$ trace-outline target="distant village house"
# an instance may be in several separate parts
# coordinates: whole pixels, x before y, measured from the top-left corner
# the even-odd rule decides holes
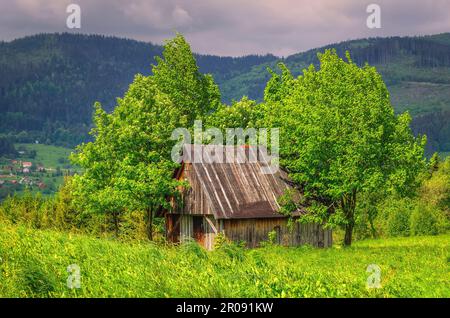
[[[22,162],[22,167],[25,168],[31,168],[32,166],[32,162]]]

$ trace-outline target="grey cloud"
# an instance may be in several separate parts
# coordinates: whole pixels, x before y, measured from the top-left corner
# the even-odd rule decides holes
[[[373,36],[428,34],[450,31],[450,1],[446,0],[421,1],[417,0],[337,0],[228,0],[224,1],[208,0],[75,0],[0,0],[0,39],[7,40],[26,35],[41,32],[55,32],[70,31],[65,26],[66,15],[65,8],[71,2],[79,4],[82,10],[82,29],[76,31],[121,36],[159,43],[173,35],[174,30],[184,33],[196,52],[223,55],[241,55],[255,53],[264,54],[269,52],[279,55],[286,55],[335,42],[362,37]],[[365,24],[367,16],[366,8],[369,3],[378,3],[382,9],[382,29],[374,30],[368,29]]]

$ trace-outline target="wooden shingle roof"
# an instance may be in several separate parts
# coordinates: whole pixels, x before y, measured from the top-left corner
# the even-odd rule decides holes
[[[184,145],[182,161],[192,165],[192,171],[198,179],[210,205],[211,210],[216,219],[263,218],[284,217],[278,213],[280,207],[277,201],[279,197],[291,188],[286,173],[280,169],[274,173],[264,173],[264,167],[267,167],[267,157],[257,151],[256,147],[246,146],[220,146],[198,145]],[[238,159],[226,161],[222,163],[212,162],[212,156],[222,152],[224,158],[230,159],[232,154]]]

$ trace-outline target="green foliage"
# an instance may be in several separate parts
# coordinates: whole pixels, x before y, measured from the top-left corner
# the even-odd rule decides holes
[[[55,277],[54,273],[47,268],[52,266],[48,264],[44,264],[37,258],[33,257],[29,257],[22,260],[21,266],[23,271],[22,283],[24,287],[24,291],[31,297],[49,297],[55,291],[57,278]]]
[[[450,228],[449,198],[450,196],[450,158],[443,161],[438,160],[437,156],[433,156],[428,165],[431,175],[427,175],[423,180],[417,196],[411,199],[400,199],[396,196],[388,196],[378,204],[374,204],[370,207],[375,210],[375,219],[376,235],[387,236],[430,235],[434,235],[447,232]]]
[[[441,162],[436,160],[430,161],[430,165],[432,168],[432,174],[430,178],[424,181],[421,190],[420,194],[424,202],[425,202],[448,212],[449,212],[450,208],[450,157],[447,157],[445,161]]]
[[[296,248],[287,248],[272,246],[252,250],[248,250],[235,246],[210,252],[206,252],[193,243],[176,247],[146,243],[126,243],[77,235],[7,226],[0,223],[0,297],[251,297],[447,297],[449,288],[446,278],[448,274],[449,235],[429,237],[403,238],[357,242],[350,248],[315,249],[306,247]],[[377,264],[381,269],[381,289],[366,289],[368,275],[366,271],[368,264]],[[69,289],[66,284],[68,276],[67,267],[73,263],[80,267],[81,289]]]
[[[264,91],[264,101],[269,102],[282,102],[291,94],[294,87],[294,78],[291,73],[289,69],[282,62],[277,65],[281,71],[280,75],[276,73],[269,68],[268,70],[272,77],[267,83],[266,87]]]
[[[430,159],[428,165],[431,175],[439,169],[439,165],[441,161],[441,160],[438,153],[435,152]]]
[[[64,34],[41,34],[12,41],[0,43],[0,115],[3,119],[0,123],[0,133],[9,133],[17,139],[13,142],[31,143],[38,139],[41,143],[52,144],[71,148],[83,142],[89,141],[88,132],[92,122],[92,104],[96,101],[101,101],[107,111],[112,111],[117,96],[122,96],[137,73],[150,75],[149,65],[153,59],[162,55],[163,47],[154,44],[97,35]],[[235,58],[206,55],[195,55],[203,73],[213,73],[217,80],[223,81],[250,70],[252,66],[277,59],[274,55],[259,56],[253,55]]]
[[[225,137],[225,130],[228,128],[242,128],[244,129],[254,127],[257,118],[256,107],[256,102],[248,99],[247,97],[243,97],[239,102],[233,102],[230,106],[222,104],[217,109],[217,110],[209,115],[206,120],[208,126],[217,128],[221,129]]]
[[[396,116],[390,103],[388,91],[381,77],[374,68],[367,65],[362,68],[358,67],[347,54],[348,63],[341,59],[334,51],[329,50],[319,55],[320,69],[316,70],[312,65],[295,80],[283,65],[281,76],[274,74],[265,91],[265,102],[261,107],[263,111],[263,119],[257,124],[262,127],[280,127],[280,147],[281,165],[287,169],[291,178],[304,193],[306,199],[313,202],[311,212],[307,215],[308,221],[327,222],[333,225],[344,225],[347,231],[346,245],[351,243],[351,234],[355,221],[356,200],[359,193],[369,193],[383,188],[388,192],[395,191],[402,194],[411,194],[418,185],[417,175],[423,170],[425,163],[423,156],[424,138],[414,138],[409,127],[410,119],[408,114]]]
[[[223,233],[218,233],[215,238],[214,241],[214,249],[219,249],[223,246],[229,243],[228,239],[226,237]]]
[[[33,229],[49,229],[73,233],[83,233],[95,236],[108,237],[114,236],[121,241],[142,241],[147,240],[148,231],[146,222],[143,211],[127,211],[121,215],[120,221],[121,226],[118,232],[115,232],[113,216],[110,214],[105,214],[101,213],[97,214],[89,213],[79,207],[73,197],[74,191],[74,184],[72,178],[66,176],[64,185],[60,187],[56,195],[52,197],[44,197],[39,193],[35,194],[28,191],[8,197],[0,205],[0,223],[18,225]],[[161,218],[154,219],[155,225],[154,234],[157,241],[164,241],[163,224]]]
[[[281,127],[281,163],[306,198],[301,202],[310,206],[311,213],[303,217],[302,222],[325,222],[329,226],[342,225],[351,234],[353,227],[357,227],[359,238],[380,235],[410,235],[413,203],[406,209],[402,206],[386,205],[385,221],[377,232],[378,201],[390,194],[394,196],[415,196],[415,189],[422,180],[424,166],[423,151],[424,139],[412,137],[408,114],[396,116],[390,103],[389,94],[380,76],[373,67],[365,66],[361,68],[347,56],[348,62],[343,61],[335,51],[328,51],[319,55],[320,69],[311,66],[296,79],[284,64],[279,64],[280,74],[269,70],[271,76],[264,91],[265,103],[259,104],[245,97],[229,106],[220,105],[220,93],[211,76],[201,74],[188,44],[178,33],[175,38],[167,42],[150,76],[137,75],[122,99],[117,99],[117,106],[112,113],[107,113],[98,102],[95,106],[94,127],[91,133],[95,141],[80,146],[72,159],[83,169],[83,175],[77,175],[70,182],[70,195],[62,189],[60,195],[66,198],[60,207],[50,201],[32,198],[36,207],[49,206],[66,218],[74,218],[60,224],[74,224],[75,228],[89,229],[94,233],[115,231],[117,238],[141,238],[145,230],[151,239],[154,234],[161,236],[161,226],[153,227],[156,210],[162,207],[169,208],[167,196],[175,194],[178,183],[171,179],[175,166],[170,159],[170,152],[175,141],[169,141],[173,128],[182,127],[191,128],[195,119],[203,119],[209,125],[222,129],[234,127]],[[448,174],[439,172],[439,160],[435,156],[429,164],[431,176],[421,189],[422,201],[442,211],[448,206]],[[56,212],[33,212],[33,208],[13,208],[21,217],[34,213],[31,223],[26,216],[24,223],[36,228],[59,227],[47,220]],[[279,198],[282,212],[289,216],[300,204],[287,196]],[[31,150],[49,146],[31,145]],[[345,240],[351,242],[351,236]]]
[[[0,123],[0,131],[16,138],[15,142],[33,142],[37,140],[43,143],[72,147],[86,140],[91,123],[92,111],[91,106],[95,100],[101,101],[107,111],[111,111],[117,96],[122,96],[136,73],[150,75],[149,62],[153,56],[161,56],[163,48],[152,44],[111,37],[65,33],[61,34],[40,34],[0,44],[0,113],[3,119]],[[297,75],[310,64],[318,64],[317,53],[335,47],[339,56],[344,57],[346,51],[350,51],[356,64],[363,66],[366,62],[377,66],[388,86],[393,104],[397,112],[410,111],[414,117],[413,128],[415,133],[427,134],[429,140],[427,153],[450,151],[450,109],[450,70],[448,56],[450,37],[447,33],[428,37],[399,37],[364,39],[338,43],[292,55],[282,60]],[[212,74],[220,87],[224,102],[229,103],[244,96],[261,101],[264,95],[264,88],[270,77],[267,68],[275,68],[280,59],[272,55],[259,56],[255,55],[234,58],[205,55],[196,55],[200,71]]]
[[[195,59],[192,53],[189,45],[185,40],[182,35],[177,34],[175,38],[165,43],[162,57],[156,57],[157,64],[152,66],[152,78],[160,92],[170,97],[170,101],[174,104],[179,112],[183,115],[179,124],[180,127],[186,127],[193,124],[194,119],[200,119],[216,109],[220,102],[220,92],[211,75],[204,75],[200,73]]]
[[[203,259],[207,258],[207,253],[205,249],[199,245],[196,241],[192,240],[189,240],[181,245],[180,249],[180,253],[187,259]]]
[[[437,216],[435,211],[429,206],[422,206],[418,205],[412,213],[411,216],[411,222],[410,226],[412,235],[436,235],[439,233]]]
[[[279,212],[284,215],[288,216],[292,216],[293,215],[291,214],[297,210],[299,206],[299,202],[295,198],[295,193],[293,189],[289,189],[278,198],[277,199],[277,203],[278,203],[280,207]]]
[[[0,135],[0,157],[13,157],[17,155],[17,152],[14,146],[13,141],[9,137],[2,135]]]
[[[410,221],[412,213],[413,203],[406,199],[398,200],[393,204],[387,207],[386,208],[385,214],[387,218],[386,220],[387,226],[386,231],[389,236],[409,236],[410,232]]]
[[[147,76],[137,75],[124,97],[118,99],[118,105],[111,114],[106,113],[97,102],[94,120],[95,126],[92,131],[94,141],[80,146],[72,159],[78,165],[84,169],[83,175],[74,177],[75,189],[75,198],[80,207],[90,213],[104,213],[111,214],[115,230],[118,236],[123,215],[132,211],[144,211],[148,226],[148,237],[153,240],[153,221],[158,208],[170,208],[167,197],[176,194],[176,188],[179,184],[173,177],[173,172],[177,165],[171,160],[171,151],[176,141],[170,139],[173,130],[180,127],[193,128],[194,120],[203,118],[218,107],[220,99],[219,90],[210,77],[200,73],[188,44],[180,34],[165,44],[162,58],[157,58],[157,64],[153,66],[153,75]]]
[[[276,243],[277,241],[277,232],[274,230],[273,230],[268,233],[268,240],[269,244],[273,244],[272,245]]]
[[[361,228],[357,228],[357,234],[362,238],[379,236],[384,237],[409,236],[426,235],[434,235],[446,233],[450,230],[450,218],[448,212],[424,201],[423,198],[409,199],[401,199],[393,196],[387,198],[384,202],[374,207],[380,210],[374,222],[375,228],[375,232],[365,236],[360,233]]]
[[[0,214],[5,222],[9,222],[15,224],[25,225],[31,228],[39,229],[73,230],[81,227],[83,223],[82,217],[78,211],[73,205],[72,196],[72,181],[68,176],[65,183],[54,197],[45,198],[40,193],[34,194],[27,190],[22,194],[16,194],[5,199],[0,206]]]

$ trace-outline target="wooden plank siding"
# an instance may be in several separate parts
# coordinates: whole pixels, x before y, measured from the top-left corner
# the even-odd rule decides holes
[[[214,247],[214,241],[217,234],[217,223],[212,215],[208,216],[204,216],[203,220],[204,230],[205,235],[202,246],[203,245],[207,250],[212,250]],[[215,229],[210,225],[213,224],[215,228]],[[209,223],[207,219],[211,220],[210,221]]]
[[[236,242],[245,242],[246,247],[253,248],[260,246],[261,242],[267,241],[269,232],[274,231],[277,233],[276,244],[287,246],[295,246],[308,244],[315,247],[330,247],[332,244],[332,234],[331,230],[323,229],[319,224],[303,224],[295,221],[290,227],[286,218],[256,219],[241,219],[215,220],[212,215],[181,215],[170,214],[180,223],[178,235],[172,237],[172,242],[185,242],[194,239],[201,245],[208,250],[212,250],[214,246],[214,241],[217,234],[222,233],[230,240]],[[194,228],[194,222],[195,218],[201,218],[201,237],[199,237]],[[173,221],[171,221],[169,227],[173,225]],[[175,240],[174,237],[179,237],[179,240]]]
[[[274,218],[270,219],[239,219],[223,220],[224,233],[226,237],[233,241],[244,241],[249,248],[258,247],[262,241],[267,241],[269,232],[274,231],[277,233],[276,243],[285,246],[295,246],[307,244],[317,247],[330,247],[332,243],[331,234],[331,230],[324,230],[319,224],[303,224],[298,222],[294,222],[291,227],[288,227],[288,222],[286,218]]]
[[[193,237],[193,220],[191,216],[185,215],[180,215],[180,242],[183,243],[188,241],[192,239]]]
[[[192,164],[186,163],[184,166],[182,174],[180,176],[180,180],[184,180],[189,182],[189,188],[181,190],[182,197],[181,202],[174,202],[174,213],[184,214],[207,215],[212,215],[211,206],[207,199],[206,194],[198,177],[192,170]]]

